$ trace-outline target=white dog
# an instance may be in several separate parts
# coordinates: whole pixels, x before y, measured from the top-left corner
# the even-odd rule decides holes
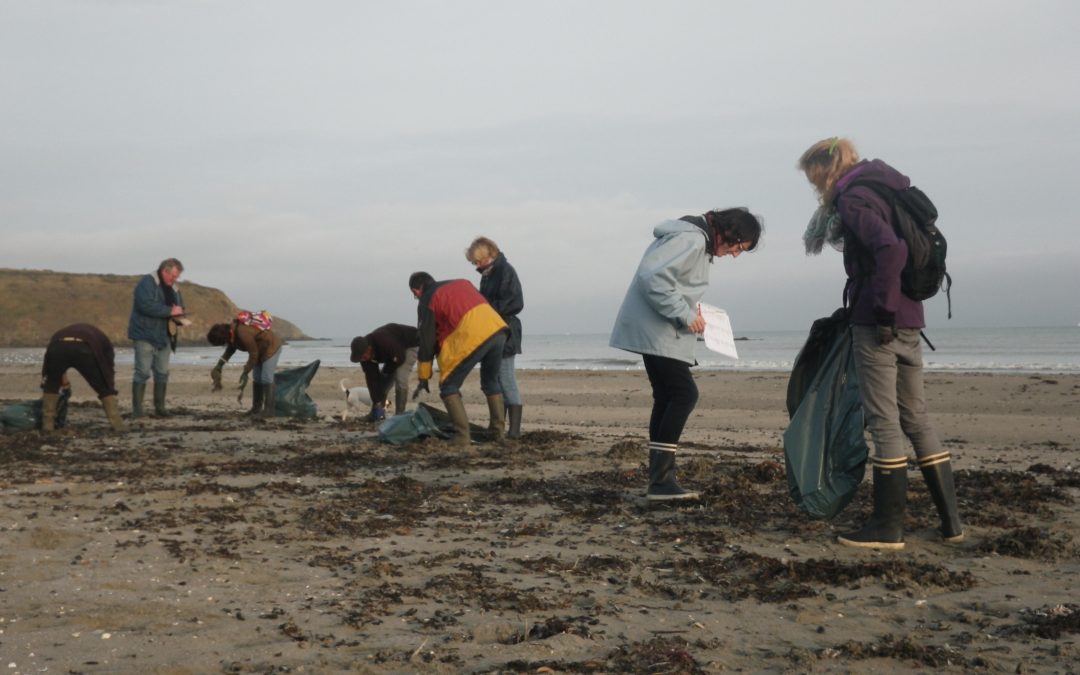
[[[342,410],[341,419],[344,423],[350,411],[355,415],[366,415],[372,406],[372,402],[370,393],[367,387],[349,387],[347,377],[340,380],[339,385],[344,394],[344,406]],[[390,402],[384,401],[384,410],[390,410]]]

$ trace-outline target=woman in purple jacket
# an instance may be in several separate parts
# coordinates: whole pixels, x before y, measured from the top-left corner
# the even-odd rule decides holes
[[[895,234],[892,209],[871,187],[859,184],[867,180],[898,191],[911,186],[908,178],[879,159],[861,161],[851,141],[835,137],[814,143],[800,158],[798,165],[820,196],[821,207],[804,235],[808,252],[819,252],[825,240],[843,250],[847,276],[846,299],[849,307],[854,352],[864,410],[873,443],[873,512],[869,522],[857,531],[840,535],[837,540],[844,545],[880,549],[902,549],[907,485],[907,459],[904,436],[913,444],[916,458],[941,519],[941,533],[947,543],[964,539],[958,513],[949,452],[943,449],[926,411],[920,333],[925,324],[922,303],[903,295],[900,276],[908,256],[907,244]]]

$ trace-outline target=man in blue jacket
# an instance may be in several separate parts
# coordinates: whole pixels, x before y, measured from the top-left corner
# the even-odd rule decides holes
[[[171,352],[176,350],[176,327],[188,323],[183,317],[185,311],[180,291],[175,285],[184,268],[180,261],[173,257],[161,262],[156,273],[142,276],[134,291],[132,311],[129,319],[128,336],[134,343],[134,371],[132,389],[132,418],[143,416],[142,404],[147,381],[153,376],[155,415],[168,416],[165,401]]]

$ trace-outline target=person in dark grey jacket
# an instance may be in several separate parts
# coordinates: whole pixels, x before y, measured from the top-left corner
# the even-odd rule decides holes
[[[523,404],[515,375],[515,357],[522,352],[522,326],[518,315],[524,307],[522,287],[516,271],[494,241],[486,237],[477,237],[465,251],[466,258],[481,275],[479,291],[506,323],[510,331],[505,344],[499,376],[507,412],[508,422],[507,438],[520,438]]]
[[[820,251],[822,239],[842,246],[847,277],[846,293],[860,394],[874,449],[872,458],[874,510],[869,521],[857,531],[839,535],[838,542],[847,546],[895,550],[904,548],[903,527],[906,504],[908,458],[904,444],[905,435],[910,441],[940,518],[942,538],[947,542],[962,542],[963,532],[959,517],[949,451],[944,450],[928,415],[925,398],[920,333],[925,324],[922,302],[903,295],[900,276],[908,256],[907,243],[894,232],[892,207],[871,188],[855,182],[872,181],[897,191],[911,186],[908,178],[881,160],[862,161],[850,140],[834,137],[817,142],[804,152],[798,165],[819,194],[821,207],[804,236],[808,252]]]
[[[180,261],[173,257],[161,262],[155,274],[143,275],[134,291],[132,308],[128,328],[128,338],[134,342],[135,359],[132,389],[132,418],[143,416],[142,404],[146,385],[152,374],[154,382],[154,400],[155,412],[159,417],[168,415],[165,405],[171,351],[175,351],[176,328],[187,323],[183,317],[185,310],[182,297],[176,283],[184,269]]]
[[[699,495],[679,486],[675,478],[675,457],[683,428],[697,401],[698,391],[689,367],[696,364],[694,353],[698,334],[704,333],[704,322],[697,306],[709,283],[709,266],[715,257],[738,256],[757,247],[763,232],[761,220],[744,208],[731,208],[662,222],[653,229],[654,240],[643,255],[618,314],[609,344],[613,347],[641,354],[652,389],[654,401],[649,424],[649,483],[646,497],[651,500],[693,499]]]

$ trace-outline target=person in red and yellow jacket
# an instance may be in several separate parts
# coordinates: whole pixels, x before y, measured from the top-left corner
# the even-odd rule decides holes
[[[428,390],[427,382],[432,376],[432,363],[437,354],[440,371],[440,394],[457,433],[455,439],[458,446],[470,445],[469,422],[459,389],[473,367],[480,363],[482,391],[486,394],[490,416],[489,429],[496,441],[502,441],[505,418],[505,411],[499,377],[503,350],[509,329],[506,323],[469,281],[460,279],[437,282],[427,272],[416,272],[409,277],[409,288],[418,300],[418,325],[419,341],[418,364],[419,389]]]

